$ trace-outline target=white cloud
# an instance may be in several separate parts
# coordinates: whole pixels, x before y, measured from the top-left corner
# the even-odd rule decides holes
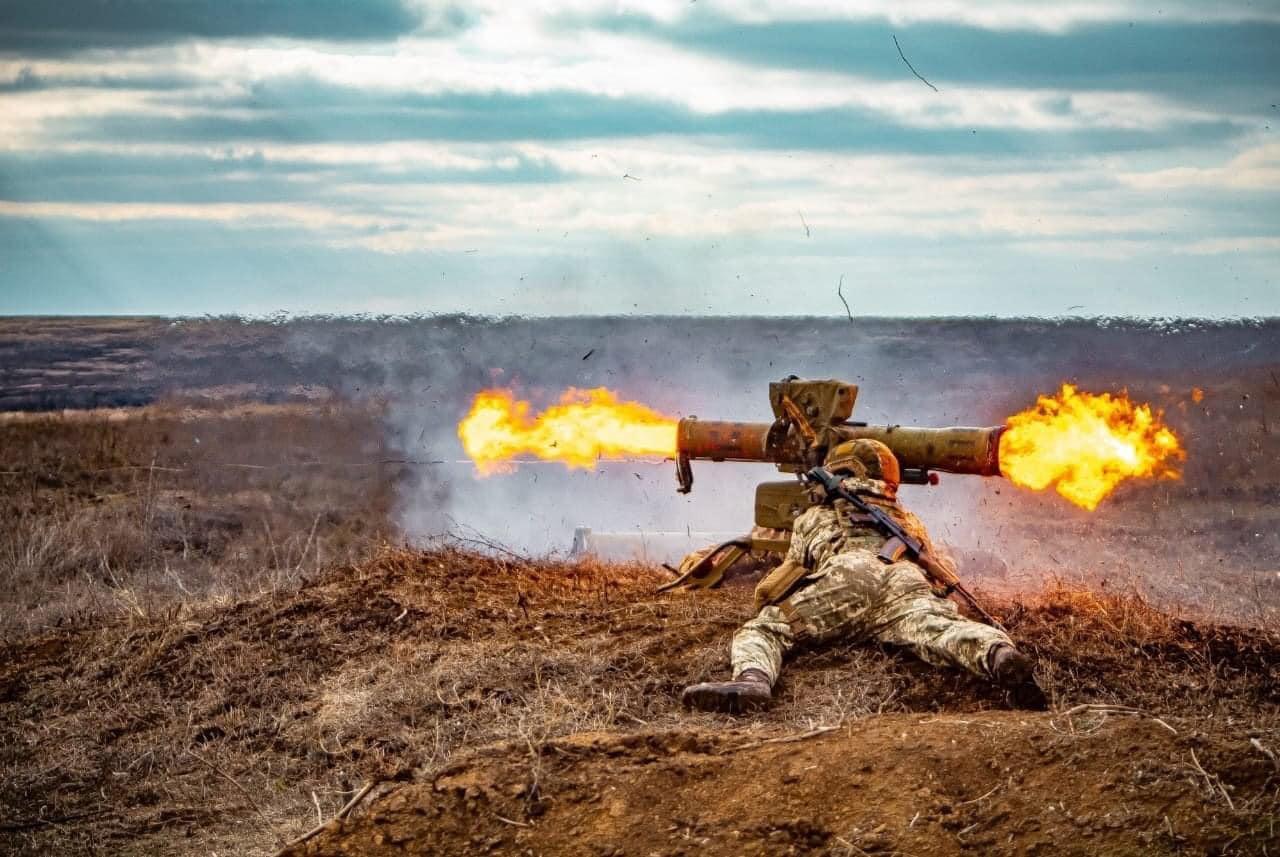
[[[395,223],[385,218],[341,212],[318,206],[284,203],[233,203],[187,204],[161,203],[20,202],[0,200],[0,217],[80,220],[105,223],[119,223],[133,221],[202,221],[219,224],[236,223],[261,227],[274,227],[286,224],[313,229],[329,229],[337,227],[356,229],[376,229],[393,227]]]
[[[661,238],[788,240],[799,237],[801,215],[814,237],[813,252],[830,253],[834,244],[863,238],[988,240],[1001,237],[1044,249],[1077,246],[1094,255],[1163,242],[1173,247],[1199,225],[1187,219],[1187,212],[1148,198],[1144,188],[1121,189],[1100,180],[1093,189],[1081,188],[1082,169],[1102,169],[1104,165],[1079,162],[1077,170],[972,174],[972,163],[891,156],[838,156],[825,153],[725,152],[697,145],[623,139],[598,152],[585,144],[469,147],[465,153],[396,143],[368,151],[362,147],[273,146],[264,152],[268,157],[332,163],[443,164],[480,169],[521,157],[577,174],[577,179],[548,185],[468,183],[465,173],[452,183],[337,183],[325,187],[325,203],[163,204],[145,203],[0,203],[0,216],[75,219],[100,222],[183,220],[266,228],[288,225],[314,231],[329,245],[366,247],[380,252],[459,251],[482,243],[533,248],[548,237],[568,234],[628,241]],[[1160,233],[1164,238],[1130,239],[1127,235]]]
[[[1118,175],[1119,180],[1130,187],[1150,191],[1169,191],[1190,189],[1255,191],[1280,190],[1280,142],[1254,146],[1232,157],[1227,163],[1217,166],[1181,166],[1141,172],[1125,172]]]
[[[1174,247],[1174,252],[1190,255],[1207,255],[1241,253],[1269,253],[1280,252],[1280,236],[1252,237],[1243,236],[1206,239]]]
[[[136,91],[102,90],[76,91],[43,91],[10,93],[0,96],[0,150],[43,148],[48,139],[45,129],[49,122],[89,116],[99,116],[147,110],[150,94]]]
[[[744,22],[762,22],[782,20],[834,20],[887,19],[896,24],[920,22],[950,22],[994,29],[1033,29],[1060,31],[1084,24],[1115,21],[1225,21],[1280,20],[1280,10],[1273,5],[1237,0],[1209,3],[1198,0],[1167,0],[1158,4],[1143,0],[1029,0],[917,0],[907,4],[898,0],[699,0],[696,5],[688,0],[551,0],[537,4],[544,15],[643,15],[669,24],[709,13]],[[491,0],[480,5],[496,16],[510,11],[511,5]]]

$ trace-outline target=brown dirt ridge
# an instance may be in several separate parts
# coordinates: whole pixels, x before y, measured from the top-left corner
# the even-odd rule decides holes
[[[663,571],[639,565],[524,560],[441,547],[426,550],[384,549],[371,560],[320,571],[301,586],[223,605],[175,609],[55,630],[5,643],[0,660],[0,853],[273,853],[320,821],[329,821],[292,854],[739,854],[1163,853],[1260,855],[1271,841],[1280,804],[1280,637],[1271,632],[1186,621],[1158,612],[1136,597],[1062,588],[996,606],[1019,641],[1038,654],[1053,713],[1009,712],[998,692],[958,673],[930,669],[898,653],[855,644],[799,654],[786,673],[777,706],[741,720],[681,711],[677,697],[684,684],[724,674],[729,636],[748,611],[749,590],[739,585],[708,593],[655,595]],[[376,786],[343,822],[331,819],[368,782]],[[1072,709],[1102,703],[1141,710],[1134,714]]]
[[[1243,821],[1241,803],[1264,803],[1274,772],[1243,743],[1214,735],[1175,736],[1152,721],[1129,717],[1053,717],[990,711],[966,716],[895,714],[862,719],[806,740],[749,741],[734,734],[686,730],[627,735],[589,733],[547,743],[535,758],[519,743],[490,748],[447,768],[428,782],[393,788],[360,818],[286,852],[292,855],[449,855],[509,853],[584,855],[805,854],[1017,854],[1254,853],[1275,841],[1269,817]],[[1186,770],[1205,756],[1229,771],[1229,785],[1212,772],[1197,782]],[[1234,792],[1235,810],[1224,802]]]

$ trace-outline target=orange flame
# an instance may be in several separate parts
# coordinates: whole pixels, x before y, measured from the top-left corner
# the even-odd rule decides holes
[[[1064,499],[1091,511],[1123,480],[1140,477],[1179,478],[1174,462],[1186,458],[1177,437],[1146,404],[1133,404],[1126,395],[1094,394],[1080,391],[1066,383],[1055,396],[1040,396],[1035,406],[1011,417],[1000,440],[999,457],[1002,474],[1015,484],[1038,491],[1052,486]]]
[[[571,388],[562,395],[560,402],[532,418],[530,402],[516,399],[512,391],[503,389],[484,390],[476,395],[469,413],[459,424],[458,433],[464,448],[481,473],[487,475],[502,470],[503,466],[519,456],[532,456],[545,460],[561,462],[570,467],[589,468],[599,459],[638,456],[668,457],[676,454],[677,421],[636,402],[620,401],[614,393],[604,388],[585,390]]]

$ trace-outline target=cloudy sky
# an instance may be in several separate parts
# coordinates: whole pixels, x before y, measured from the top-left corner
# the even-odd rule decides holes
[[[1280,1],[1046,2],[755,0],[644,2],[441,3],[406,0],[0,0],[0,313],[360,312],[842,314],[838,283],[854,314],[1248,316],[1280,313]]]

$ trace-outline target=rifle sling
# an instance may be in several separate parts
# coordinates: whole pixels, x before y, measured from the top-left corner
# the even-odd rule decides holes
[[[892,564],[905,559],[912,560],[910,549],[906,543],[895,534],[883,532],[886,528],[872,515],[860,512],[849,514],[846,519],[847,523],[857,526],[869,526],[881,531],[887,537],[876,557],[886,564]]]

